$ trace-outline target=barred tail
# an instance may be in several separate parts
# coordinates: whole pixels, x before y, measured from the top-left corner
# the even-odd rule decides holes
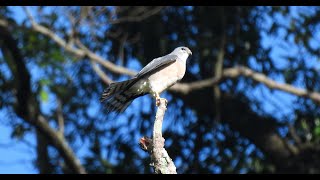
[[[100,101],[105,103],[105,106],[109,112],[116,111],[114,112],[121,113],[126,110],[126,109],[132,102],[137,97],[145,95],[145,93],[140,93],[136,92],[131,89],[130,88],[132,84],[137,80],[135,79],[131,79],[129,80],[110,84],[110,86],[105,89],[101,96]]]
[[[120,113],[124,112],[127,108],[132,102],[135,98],[145,95],[147,93],[141,93],[126,91],[124,91],[112,97],[107,100],[105,106],[109,112],[116,111],[114,112]]]
[[[108,99],[114,95],[122,92],[130,88],[129,85],[131,85],[134,81],[135,83],[136,79],[130,79],[130,80],[119,82],[112,83],[104,90],[100,99],[101,103],[102,102]]]

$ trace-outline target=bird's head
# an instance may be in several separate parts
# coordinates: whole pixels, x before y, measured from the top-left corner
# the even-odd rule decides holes
[[[184,47],[183,46],[175,48],[171,54],[174,54],[180,56],[178,57],[183,57],[181,58],[186,60],[190,54],[191,56],[192,54],[191,50],[187,47]]]
[[[181,53],[185,53],[189,55],[193,55],[192,54],[191,50],[187,47],[184,47],[183,46],[175,48],[173,52]]]

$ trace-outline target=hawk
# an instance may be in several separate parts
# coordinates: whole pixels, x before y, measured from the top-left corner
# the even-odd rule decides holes
[[[191,50],[187,47],[176,47],[170,54],[160,57],[154,59],[149,63],[138,73],[131,79],[125,81],[112,83],[104,90],[100,99],[101,102],[105,102],[107,108],[109,112],[113,111],[119,113],[123,112],[130,105],[134,99],[147,94],[151,94],[156,100],[156,105],[158,106],[160,102],[160,96],[159,94],[173,85],[183,78],[186,70],[186,61],[188,57],[192,54]]]

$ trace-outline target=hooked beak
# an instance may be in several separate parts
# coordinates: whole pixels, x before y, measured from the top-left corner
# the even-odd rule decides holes
[[[190,49],[188,47],[187,52],[189,55],[192,55],[192,53]]]

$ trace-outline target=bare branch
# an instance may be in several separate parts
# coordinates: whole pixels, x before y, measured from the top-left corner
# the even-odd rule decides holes
[[[124,61],[124,48],[127,40],[128,34],[129,33],[125,33],[125,35],[121,38],[119,43],[120,43],[119,47],[119,51],[118,56],[121,62],[121,65],[123,65]]]
[[[226,20],[224,12],[224,8],[221,8],[220,10],[221,22],[220,28],[221,34],[221,38],[219,46],[219,52],[218,52],[216,61],[214,65],[214,77],[218,78],[219,79],[221,78],[223,70],[223,65],[225,53],[226,35],[225,28]],[[221,118],[221,106],[220,108],[221,100],[221,91],[219,85],[220,84],[217,84],[213,86],[214,101],[215,107],[215,120],[219,122]]]
[[[83,19],[85,19],[89,16],[91,11],[92,11],[93,6],[82,6],[80,9],[80,21]]]
[[[164,147],[164,143],[165,141],[163,137],[162,136],[162,129],[163,119],[165,114],[167,102],[167,100],[162,98],[160,100],[160,104],[157,111],[153,131],[153,138],[152,140],[146,137],[141,138],[139,143],[142,149],[146,151],[148,151],[151,156],[151,164],[154,168],[156,174],[177,174],[175,165],[170,157]]]
[[[76,20],[74,16],[73,17],[69,11],[68,12],[67,10],[66,15],[68,18],[71,25],[71,29],[69,33],[68,34],[68,40],[67,44],[70,46],[73,46],[74,44],[75,38],[77,34],[77,32],[76,25],[78,21]]]
[[[82,174],[85,174],[86,172],[84,168],[81,164],[79,160],[74,153],[67,143],[66,139],[62,135],[51,128],[44,117],[40,114],[37,118],[37,121],[34,121],[33,124],[34,125],[42,132],[51,140],[50,143],[52,143],[57,149],[64,159],[66,164],[75,172]]]
[[[83,57],[85,54],[84,52],[77,49],[73,47],[64,40],[57,35],[49,29],[43,26],[38,24],[34,19],[29,11],[27,7],[23,7],[24,10],[27,16],[31,23],[32,29],[42,34],[47,36],[57,43],[59,46],[63,47],[66,51],[71,52],[75,55],[79,57]]]
[[[62,135],[64,135],[64,119],[62,107],[62,103],[60,99],[58,97],[57,100],[57,112],[58,128],[58,132]]]
[[[24,9],[30,21],[31,21],[32,29],[38,32],[47,36],[57,43],[60,46],[66,50],[66,51],[71,53],[79,57],[82,57],[87,56],[91,59],[102,65],[112,72],[120,74],[124,74],[132,76],[136,74],[134,71],[129,70],[126,68],[119,66],[116,65],[104,59],[100,56],[99,56],[88,49],[83,45],[81,49],[79,49],[75,47],[73,47],[49,29],[43,26],[36,23],[32,17],[30,13],[26,7],[24,7]],[[79,39],[77,44],[79,45]]]
[[[240,76],[244,76],[252,79],[260,83],[264,84],[271,89],[275,89],[290,93],[296,95],[300,97],[304,97],[308,98],[312,100],[318,104],[320,104],[320,95],[318,92],[308,91],[304,89],[297,88],[288,84],[280,83],[270,79],[265,75],[254,71],[249,68],[242,66],[236,66],[238,67],[228,68],[224,69],[221,78],[210,78],[190,83],[181,83],[177,84],[170,88],[172,91],[181,93],[186,94],[190,93],[192,91],[199,90],[201,89],[210,87],[217,83],[219,83],[225,79],[228,78],[237,78]]]
[[[90,62],[93,69],[102,80],[104,83],[108,85],[113,82],[100,68],[96,62],[94,62],[91,60]]]
[[[317,92],[311,92],[304,89],[300,89],[292,86],[288,84],[278,83],[268,78],[268,77],[261,73],[256,72],[246,67],[240,66],[239,67],[229,68],[223,70],[221,78],[210,78],[190,83],[178,83],[168,90],[185,94],[189,93],[190,91],[197,90],[215,85],[216,83],[220,83],[223,79],[228,78],[237,78],[241,75],[246,77],[251,78],[256,81],[264,84],[268,87],[272,89],[276,89],[280,90],[302,97],[310,98],[315,102],[320,104],[320,94]],[[26,8],[24,8],[32,24],[32,29],[47,36],[53,40],[59,45],[67,51],[77,56],[83,57],[86,55],[92,60],[102,65],[109,70],[114,73],[127,75],[134,76],[136,72],[128,69],[121,66],[118,66],[106,60],[100,56],[91,51],[87,48],[79,41],[78,42],[80,49],[68,46],[66,42],[54,33],[49,29],[36,23],[33,19],[31,15]]]
[[[79,159],[75,155],[67,142],[63,137],[50,126],[48,122],[42,114],[37,104],[37,100],[33,94],[31,90],[31,86],[30,75],[25,65],[25,63],[20,51],[17,45],[18,44],[12,36],[10,32],[6,27],[0,26],[0,36],[3,41],[0,42],[0,45],[6,61],[11,65],[9,67],[16,81],[18,82],[15,88],[17,92],[16,94],[17,100],[17,105],[16,112],[18,116],[19,116],[28,123],[35,127],[39,131],[46,137],[49,143],[53,144],[55,148],[59,151],[59,153],[64,159],[69,168],[74,172],[79,173],[86,173],[85,169],[80,163]]]
[[[34,19],[27,7],[23,6],[22,7],[26,14],[28,18],[31,22],[32,23],[36,21]]]
[[[133,71],[128,69],[121,66],[118,66],[104,59],[100,56],[91,51],[87,48],[77,39],[76,41],[77,45],[82,49],[80,51],[84,52],[89,58],[93,60],[102,65],[109,70],[115,73],[120,74],[128,75],[133,76],[137,73]]]
[[[280,83],[270,79],[265,75],[254,71],[249,68],[243,66],[239,66],[239,67],[232,68],[227,71],[223,73],[225,77],[233,78],[237,78],[240,75],[244,75],[242,76],[248,77],[256,81],[264,84],[268,87],[272,89],[276,89],[284,91],[301,97],[304,97],[312,99],[316,103],[320,104],[320,94],[317,92],[308,91],[304,89],[297,88],[288,84]]]
[[[191,92],[192,91],[200,90],[201,89],[211,87],[215,84],[220,83],[222,80],[222,76],[220,79],[216,78],[209,78],[204,80],[194,81],[196,82],[184,83],[178,83],[174,85],[170,88],[168,89],[171,91],[180,93],[185,94],[187,94]],[[225,69],[224,71],[226,71]]]

